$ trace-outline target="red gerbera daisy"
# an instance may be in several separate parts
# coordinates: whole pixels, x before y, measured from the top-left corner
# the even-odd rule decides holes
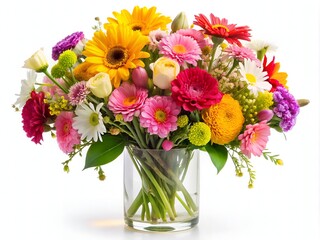
[[[22,115],[23,121],[22,119],[23,127],[24,131],[27,133],[27,137],[32,138],[32,141],[36,143],[37,145],[43,139],[42,135],[44,131],[44,126],[47,121],[47,119],[51,116],[49,112],[49,105],[44,103],[44,93],[42,92],[37,93],[33,90],[31,93],[31,98],[27,100],[27,101],[22,110]]]
[[[242,46],[242,45],[239,40],[239,39],[249,41],[251,36],[252,35],[248,32],[252,30],[247,26],[241,26],[237,27],[236,24],[228,24],[228,20],[224,18],[220,19],[221,18],[216,17],[212,14],[210,14],[210,22],[207,17],[202,14],[197,15],[195,17],[196,20],[192,23],[199,26],[204,29],[206,34],[214,36],[225,39],[227,41],[231,44],[237,44],[238,46]]]
[[[265,55],[263,62],[263,71],[267,72],[269,78],[268,81],[272,86],[270,92],[274,92],[277,88],[278,86],[282,86],[286,88],[288,87],[286,86],[287,80],[287,73],[283,72],[279,72],[280,64],[281,63],[275,62],[275,57],[268,63],[267,57]]]

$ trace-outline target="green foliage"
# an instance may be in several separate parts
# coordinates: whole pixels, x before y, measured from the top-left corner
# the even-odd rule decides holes
[[[225,165],[226,162],[228,157],[228,152],[226,148],[223,145],[213,144],[208,143],[205,147],[205,148],[208,153],[210,157],[212,162],[216,168],[217,169],[217,173],[219,173]]]
[[[102,136],[102,142],[96,142],[92,143],[88,150],[86,157],[86,160],[84,169],[88,169],[87,168],[100,166],[111,162],[117,158],[123,151],[125,146],[125,142],[124,138],[120,135],[115,135],[106,134]]]

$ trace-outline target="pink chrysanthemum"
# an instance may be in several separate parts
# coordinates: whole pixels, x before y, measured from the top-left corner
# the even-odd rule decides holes
[[[80,144],[80,134],[72,127],[73,119],[74,115],[73,112],[61,112],[57,117],[55,123],[56,132],[57,140],[59,146],[62,151],[67,154],[73,151],[75,145]]]
[[[181,108],[174,102],[170,96],[153,96],[155,97],[148,98],[145,102],[144,106],[141,110],[140,118],[140,122],[141,126],[147,128],[148,133],[157,135],[161,138],[167,137],[170,132],[177,129],[177,116],[180,112]]]
[[[128,122],[132,121],[134,116],[139,116],[141,109],[148,95],[147,89],[138,88],[133,84],[128,83],[124,82],[121,86],[115,89],[110,96],[108,104],[109,109],[115,114],[122,114],[124,121]]]
[[[42,133],[43,135],[45,125],[47,121],[51,116],[49,110],[49,105],[44,103],[44,93],[42,92],[36,93],[38,92],[32,91],[30,95],[32,97],[27,100],[22,110],[22,115],[23,121],[22,119],[23,127],[24,131],[27,133],[27,137],[32,138],[31,140],[37,144],[42,140],[43,140],[43,138]]]
[[[250,158],[252,154],[256,156],[261,156],[262,152],[265,148],[268,141],[268,137],[270,134],[270,128],[267,124],[267,121],[262,121],[262,122],[252,125],[250,124],[246,126],[246,131],[245,129],[244,133],[239,135],[238,138],[241,142],[240,148],[243,153],[248,157]]]
[[[198,68],[192,68],[186,69],[182,71],[178,74],[176,79],[171,82],[172,97],[177,104],[183,107],[184,110],[191,112],[195,110],[201,110],[207,108],[216,103],[219,103],[223,95],[218,88],[218,81],[207,72],[197,67]]]
[[[197,41],[198,44],[201,49],[207,46],[207,41],[205,39],[204,34],[200,31],[193,29],[179,29],[176,33],[184,36],[188,36],[193,38],[193,39]]]
[[[178,65],[183,65],[184,63],[188,63],[193,65],[196,66],[197,64],[197,60],[201,60],[200,53],[201,55],[201,50],[196,40],[195,41],[192,37],[186,36],[184,36],[180,34],[174,33],[162,39],[159,44],[159,53],[169,58],[174,59],[180,64]]]
[[[70,104],[74,106],[79,105],[86,99],[86,97],[90,92],[86,85],[86,82],[84,81],[80,81],[82,82],[79,82],[70,87],[68,96],[69,98]]]
[[[256,62],[257,66],[261,66],[261,64],[260,60],[259,60],[251,49],[244,47],[240,47],[237,45],[230,45],[223,51],[227,52],[228,56],[232,57],[240,61],[243,61],[244,59],[248,59],[252,61]]]

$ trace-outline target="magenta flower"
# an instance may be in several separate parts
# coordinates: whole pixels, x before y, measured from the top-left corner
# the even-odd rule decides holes
[[[177,76],[177,78],[171,82],[172,97],[177,104],[183,107],[184,110],[191,112],[195,110],[201,110],[209,107],[214,104],[219,103],[223,95],[218,88],[218,81],[207,72],[197,67],[198,68],[192,68],[181,71]]]
[[[261,156],[262,152],[265,148],[268,141],[268,137],[270,134],[270,128],[267,124],[267,121],[262,121],[262,122],[252,125],[250,124],[246,126],[246,131],[245,129],[244,133],[239,135],[238,138],[241,142],[240,148],[243,153],[244,154],[248,157],[250,158],[252,154],[256,156]]]
[[[45,125],[47,121],[51,116],[49,110],[49,105],[44,103],[44,93],[42,92],[36,93],[38,92],[32,91],[30,95],[32,97],[28,99],[25,104],[22,110],[22,118],[23,128],[26,133],[27,133],[27,137],[31,138],[31,140],[37,144],[42,140],[43,140],[43,136],[42,135],[44,131]]]
[[[124,81],[121,86],[115,89],[110,96],[108,104],[109,109],[115,114],[122,114],[125,122],[129,122],[132,121],[134,116],[139,116],[141,109],[148,95],[147,89],[137,88],[134,84],[130,84]]]
[[[181,108],[174,102],[170,96],[153,96],[155,97],[148,98],[145,102],[144,106],[141,110],[140,119],[140,123],[142,127],[147,128],[148,133],[157,135],[161,138],[167,137],[170,132],[177,130],[177,117],[180,112]]]
[[[191,64],[195,66],[197,65],[197,60],[199,60],[202,58],[200,56],[202,52],[196,40],[195,41],[192,37],[186,36],[184,36],[180,34],[174,33],[162,39],[159,44],[159,53],[169,58],[174,59],[181,65],[185,64],[186,63]]]
[[[55,123],[56,132],[57,140],[59,146],[62,151],[67,154],[72,152],[74,150],[74,146],[78,144],[80,144],[80,134],[72,127],[73,119],[74,115],[73,112],[61,112],[57,117]]]
[[[83,32],[75,32],[70,35],[69,35],[57,43],[52,49],[52,56],[53,60],[58,60],[59,57],[61,53],[67,50],[73,49],[78,45],[76,44],[81,43],[84,38],[84,36]]]

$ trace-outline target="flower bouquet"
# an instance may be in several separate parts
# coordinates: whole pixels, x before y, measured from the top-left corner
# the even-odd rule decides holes
[[[23,80],[20,94],[14,107],[22,110],[22,124],[27,136],[36,144],[41,144],[45,132],[55,137],[60,148],[69,157],[63,162],[64,170],[69,173],[69,164],[75,156],[85,151],[86,156],[84,168],[95,168],[101,181],[105,176],[102,166],[116,159],[125,151],[125,160],[125,175],[136,175],[136,179],[125,180],[125,217],[127,225],[146,230],[158,225],[167,230],[179,230],[179,225],[171,229],[168,224],[177,222],[185,228],[194,226],[198,220],[198,163],[199,151],[207,152],[219,173],[228,159],[234,163],[236,176],[242,176],[245,169],[249,173],[248,187],[253,187],[255,173],[250,160],[252,156],[263,157],[277,165],[282,165],[282,160],[266,148],[271,131],[284,133],[294,128],[300,107],[307,104],[308,100],[296,100],[289,90],[287,82],[287,73],[280,71],[280,64],[272,53],[276,47],[264,41],[251,40],[250,27],[238,26],[214,15],[196,15],[191,26],[184,13],[177,14],[174,20],[157,12],[156,7],[149,8],[136,6],[131,13],[126,9],[116,12],[103,23],[97,17],[93,36],[88,38],[80,31],[72,33],[58,42],[52,49],[53,64],[51,68],[42,48],[25,61],[24,68],[28,68],[27,79]],[[43,74],[43,78],[38,80],[37,72]]]

